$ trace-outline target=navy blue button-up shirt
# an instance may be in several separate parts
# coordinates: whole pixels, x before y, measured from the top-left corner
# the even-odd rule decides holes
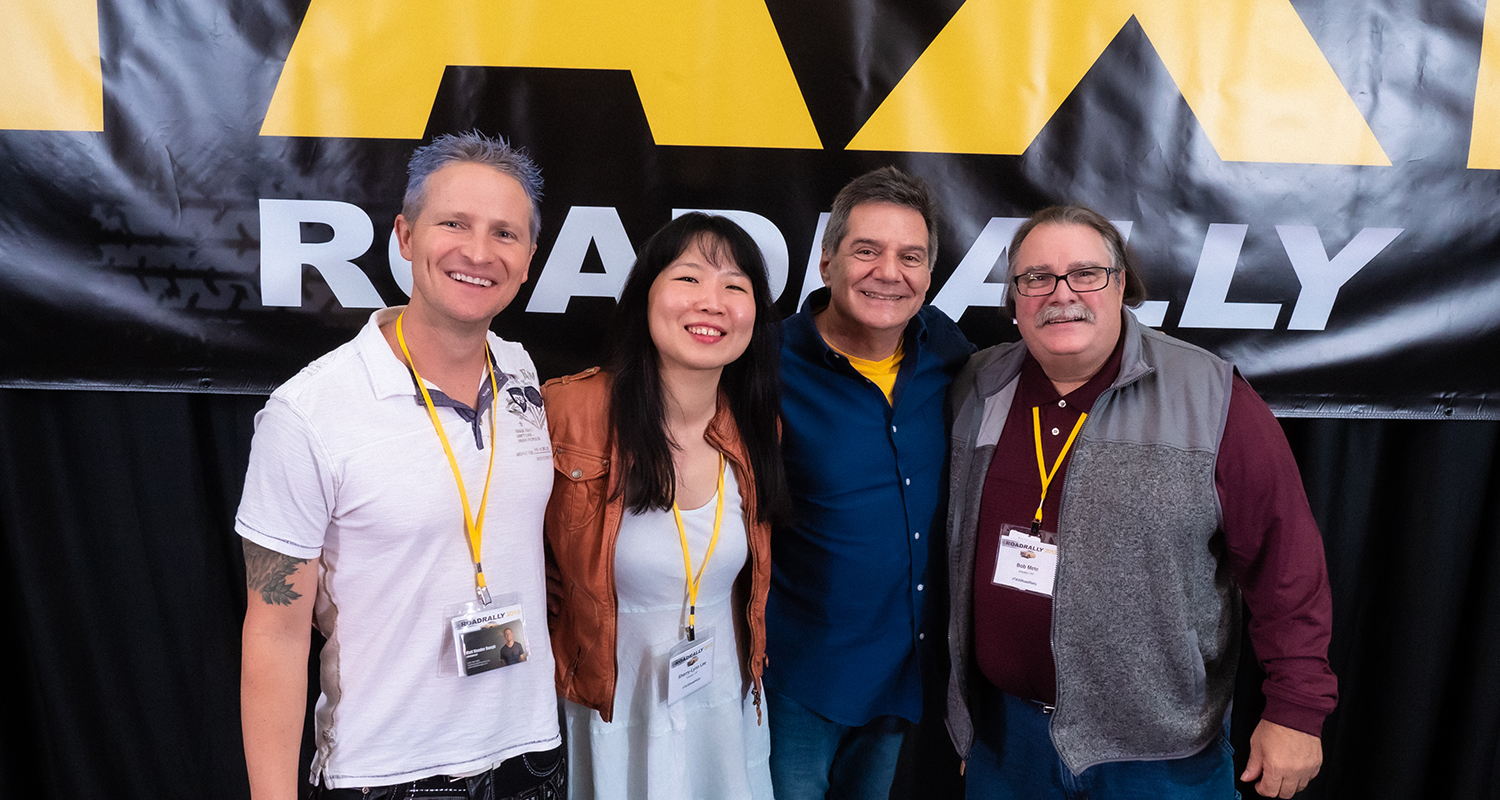
[[[828,290],[813,292],[800,311],[783,322],[783,453],[793,500],[792,522],[773,535],[773,576],[767,611],[767,686],[835,722],[856,727],[884,714],[918,720],[922,709],[918,644],[923,637],[942,636],[942,630],[926,631],[921,628],[930,534],[943,528],[938,517],[946,455],[945,405],[948,386],[973,349],[953,321],[936,308],[925,305],[906,327],[903,358],[894,389],[894,404],[842,356],[828,347],[813,323],[813,314],[828,304]]]

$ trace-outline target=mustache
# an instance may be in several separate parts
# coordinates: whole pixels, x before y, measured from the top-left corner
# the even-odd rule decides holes
[[[1035,323],[1037,327],[1056,322],[1081,321],[1093,324],[1096,320],[1096,316],[1088,307],[1080,303],[1075,303],[1064,306],[1050,306],[1041,310],[1036,314]]]

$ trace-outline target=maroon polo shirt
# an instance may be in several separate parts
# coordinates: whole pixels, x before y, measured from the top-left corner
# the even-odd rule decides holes
[[[1336,682],[1326,659],[1332,611],[1321,537],[1312,518],[1298,470],[1278,421],[1245,381],[1236,373],[1215,475],[1231,574],[1241,589],[1251,613],[1249,636],[1267,677],[1262,687],[1268,702],[1262,719],[1320,736],[1322,722],[1337,702]],[[1011,408],[986,478],[979,512],[973,612],[976,657],[982,674],[999,689],[1020,698],[1055,703],[1056,679],[1051,643],[1052,599],[992,583],[1002,524],[1029,528],[1042,490],[1033,435],[1032,407],[1040,408],[1043,455],[1050,470],[1079,417],[1119,375],[1122,345],[1118,342],[1108,361],[1088,383],[1060,397],[1038,363],[1027,353]],[[1054,531],[1068,463],[1065,456],[1050,485],[1043,509],[1043,531]]]

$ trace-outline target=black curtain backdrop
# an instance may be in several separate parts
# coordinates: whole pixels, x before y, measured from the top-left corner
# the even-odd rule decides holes
[[[0,626],[10,666],[0,698],[0,798],[235,798],[247,796],[238,722],[239,625],[244,603],[243,567],[232,521],[248,456],[253,416],[265,400],[257,396],[121,393],[0,389],[0,576],[5,607]],[[1284,421],[1326,541],[1336,607],[1332,660],[1340,679],[1341,703],[1325,729],[1325,767],[1304,798],[1495,800],[1500,795],[1500,511],[1500,422],[1300,419]],[[905,761],[896,794],[911,798],[954,797],[950,760],[930,753]],[[1235,732],[1241,758],[1255,714],[1259,675],[1243,669]]]

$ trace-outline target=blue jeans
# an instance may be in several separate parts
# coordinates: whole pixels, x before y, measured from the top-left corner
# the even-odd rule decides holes
[[[794,700],[768,689],[766,695],[769,730],[771,741],[770,768],[775,800],[887,800],[895,773],[897,759],[908,723],[900,718],[881,716],[861,726],[847,726],[826,719]]]
[[[966,768],[966,797],[970,800],[1158,800],[1240,799],[1234,787],[1233,751],[1228,738],[1228,720],[1219,738],[1194,755],[1172,760],[1110,762],[1088,768],[1076,776],[1061,762],[1048,732],[1049,714],[1036,704],[985,687],[994,698],[978,705],[975,716],[975,739]]]

